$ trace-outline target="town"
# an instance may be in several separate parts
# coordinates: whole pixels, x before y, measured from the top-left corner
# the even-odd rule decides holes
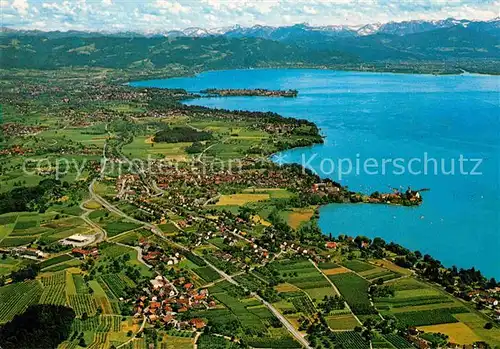
[[[315,124],[270,113],[217,110],[181,104],[186,99],[201,98],[181,90],[134,88],[123,83],[133,78],[118,73],[105,81],[98,70],[52,80],[43,71],[17,84],[7,84],[0,100],[6,104],[3,147],[0,158],[2,180],[0,196],[0,292],[3,300],[0,309],[0,323],[9,326],[30,309],[70,317],[64,334],[51,336],[60,348],[322,348],[492,348],[499,345],[500,299],[499,284],[473,268],[467,270],[445,265],[430,256],[378,238],[349,236],[336,231],[321,231],[318,225],[319,210],[325,204],[393,205],[418,206],[426,199],[422,190],[411,189],[386,193],[358,193],[330,179],[322,178],[297,165],[281,165],[269,160],[269,155],[281,150],[323,142]],[[63,158],[84,164],[80,172],[69,168],[60,179],[52,168],[34,166],[42,159]],[[23,95],[28,93],[39,113],[29,114]],[[51,102],[53,116],[42,113],[45,104]],[[23,124],[17,119],[18,115],[27,116]]]
[[[200,91],[201,94],[209,96],[218,96],[222,97],[235,96],[249,96],[272,97],[297,97],[299,91],[295,90],[278,90],[256,89],[219,89],[211,88]]]

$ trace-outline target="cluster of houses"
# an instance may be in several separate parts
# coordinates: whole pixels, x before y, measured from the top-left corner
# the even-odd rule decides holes
[[[46,129],[46,127],[40,126],[25,125],[17,123],[6,123],[1,125],[2,129],[3,135],[7,137],[15,137],[33,135],[37,134],[41,132]]]
[[[94,247],[95,248],[90,248],[86,249],[82,248],[73,248],[71,252],[74,256],[83,258],[92,257],[96,258],[99,254],[99,252],[98,248]]]
[[[93,93],[86,96],[85,100],[100,101],[105,101],[110,100],[114,101],[118,100],[123,101],[146,101],[150,100],[147,93],[147,90],[143,91],[139,89],[126,89],[121,87],[111,86],[108,84],[97,83],[99,84],[92,83],[89,90]]]
[[[206,326],[205,320],[197,318],[186,320],[179,319],[179,314],[185,313],[192,309],[199,310],[215,308],[217,303],[210,297],[207,289],[195,289],[194,285],[183,277],[170,281],[163,276],[159,275],[150,281],[150,286],[146,291],[147,295],[142,296],[137,299],[134,307],[135,313],[135,317],[145,316],[150,323],[160,323],[171,328],[176,328],[180,330],[200,330]]]
[[[138,181],[139,181],[139,175],[133,174],[121,174],[117,179],[115,185],[117,193],[116,198],[119,199],[127,198],[129,194],[130,195],[135,195],[139,189],[141,191],[141,186]]]
[[[500,321],[500,287],[495,287],[495,288],[484,290],[475,290],[468,292],[468,296],[470,297],[471,301],[482,306],[491,310],[492,312],[492,316],[496,321]]]
[[[324,195],[329,195],[335,193],[337,193],[341,191],[341,186],[338,184],[334,182],[322,182],[318,183],[314,183],[311,189],[312,192],[321,196]]]
[[[303,188],[302,184],[304,179],[293,175],[287,171],[270,169],[251,169],[234,171],[226,170],[202,174],[198,172],[187,169],[176,169],[167,175],[158,175],[157,182],[159,187],[165,189],[179,188],[179,185],[193,184],[205,188],[216,188],[217,186],[230,183],[232,185],[243,185],[247,187],[268,188],[287,188],[292,187],[299,188]]]
[[[145,238],[139,238],[139,246],[141,249],[143,254],[143,258],[147,263],[151,265],[155,265],[160,262],[162,262],[169,266],[177,265],[181,261],[182,257],[178,252],[173,252],[169,253],[166,251],[152,250],[150,245]]]
[[[383,193],[381,194],[377,192],[373,193],[368,199],[368,203],[381,203],[394,204],[398,204],[407,199],[411,204],[416,204],[421,203],[422,199],[419,191],[415,191],[409,188],[406,192],[402,192],[398,190],[395,190],[391,193]]]
[[[41,259],[46,259],[48,256],[48,254],[44,252],[34,248],[24,247],[16,247],[14,248],[13,248],[8,251],[0,251],[2,253],[9,253],[12,255],[18,256],[24,258],[36,260]]]
[[[24,148],[18,145],[16,145],[9,148],[3,149],[0,150],[0,155],[24,155],[28,154],[33,153],[33,150],[28,148]]]
[[[292,134],[292,133],[299,125],[291,123],[268,123],[261,126],[258,125],[260,124],[254,124],[253,127],[257,129],[261,129],[268,133],[275,135],[283,135]]]
[[[299,91],[290,89],[288,90],[279,90],[257,89],[219,89],[211,88],[200,91],[200,93],[205,94],[209,96],[251,96],[274,97],[296,97]]]

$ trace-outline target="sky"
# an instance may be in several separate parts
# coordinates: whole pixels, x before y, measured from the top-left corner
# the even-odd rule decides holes
[[[0,0],[2,26],[19,29],[60,30],[84,30],[116,32],[121,31],[155,32],[192,27],[215,28],[237,25],[247,26],[260,25],[280,26],[301,23],[307,23],[314,26],[329,25],[357,25],[370,23],[425,19],[443,19],[447,18],[487,20],[500,16],[500,0]]]

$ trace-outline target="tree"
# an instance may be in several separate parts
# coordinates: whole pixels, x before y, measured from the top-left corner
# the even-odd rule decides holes
[[[62,306],[36,304],[31,306],[22,314],[17,315],[9,322],[0,327],[0,342],[3,349],[36,349],[41,348],[48,349],[57,348],[59,344],[69,338],[72,323],[75,317],[75,312],[70,308]]]
[[[17,271],[15,271],[11,273],[11,277],[14,282],[20,282],[28,279],[30,280],[35,278],[40,270],[40,266],[37,264],[31,264]]]
[[[485,324],[484,327],[485,329],[489,330],[493,328],[493,324],[490,322],[489,322]]]
[[[87,345],[85,340],[84,337],[81,337],[79,341],[79,346],[84,347],[88,346]]]

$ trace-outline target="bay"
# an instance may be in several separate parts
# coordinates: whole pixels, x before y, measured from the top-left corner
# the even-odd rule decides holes
[[[352,190],[370,193],[374,191],[387,192],[396,188],[400,190],[430,188],[423,194],[424,202],[420,207],[403,207],[361,204],[351,205],[328,205],[321,208],[319,224],[324,233],[357,235],[376,236],[398,243],[408,248],[430,254],[448,266],[454,265],[465,268],[476,267],[489,277],[500,277],[500,77],[465,74],[452,76],[414,75],[297,69],[257,69],[207,72],[191,77],[133,82],[132,86],[168,88],[183,88],[194,93],[207,88],[243,88],[298,89],[298,98],[235,97],[194,99],[185,103],[236,110],[273,111],[285,116],[307,119],[317,124],[325,138],[325,143],[310,147],[290,150],[273,156],[275,161],[288,163],[297,162],[311,168],[323,177],[329,177],[346,185]],[[404,173],[393,164],[396,159],[402,159]],[[339,173],[339,163],[343,172],[349,169],[349,161],[354,167],[349,174]],[[383,174],[382,160],[389,161]],[[454,161],[454,174],[446,174],[451,172]],[[356,171],[356,160],[360,165]],[[365,168],[365,163],[373,165]]]

